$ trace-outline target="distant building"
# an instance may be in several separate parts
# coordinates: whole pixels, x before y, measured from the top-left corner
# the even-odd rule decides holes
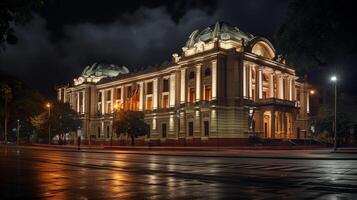
[[[200,31],[196,30],[191,34],[182,50],[181,55],[173,54],[172,62],[157,68],[153,68],[133,73],[126,68],[111,64],[101,63],[95,63],[91,66],[86,67],[82,74],[69,85],[58,88],[58,100],[69,103],[80,115],[84,123],[81,129],[85,139],[89,140],[93,143],[108,142],[112,133],[112,114],[116,103],[123,109],[136,110],[145,112],[145,120],[150,126],[150,134],[137,140],[142,144],[191,145],[234,145],[245,144],[250,136],[257,135],[263,138],[286,139],[302,139],[306,137],[309,124],[309,99],[308,84],[297,77],[293,68],[287,65],[282,57],[276,54],[275,49],[269,41],[262,37],[254,36],[224,22],[219,22]],[[114,141],[120,140],[114,136]]]

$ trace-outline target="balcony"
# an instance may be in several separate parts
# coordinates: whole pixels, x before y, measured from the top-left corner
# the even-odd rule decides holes
[[[299,107],[299,106],[298,102],[294,101],[287,100],[283,99],[272,98],[268,98],[266,99],[259,99],[254,103],[258,106],[271,106],[275,105],[277,106],[294,107]]]

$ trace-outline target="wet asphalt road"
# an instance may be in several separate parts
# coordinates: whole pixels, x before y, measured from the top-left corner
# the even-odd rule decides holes
[[[229,158],[207,157],[173,156],[128,154],[122,153],[96,153],[39,149],[21,149],[0,147],[0,199],[203,199],[315,199],[357,199],[357,160],[270,159],[262,158]]]

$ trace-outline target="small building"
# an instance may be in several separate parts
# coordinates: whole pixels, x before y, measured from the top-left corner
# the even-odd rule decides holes
[[[112,132],[113,113],[115,104],[119,105],[121,109],[143,111],[145,115],[145,120],[150,126],[150,134],[137,140],[142,144],[181,145],[237,145],[246,144],[250,136],[257,136],[270,139],[306,139],[309,125],[309,98],[308,85],[304,79],[299,79],[292,66],[287,65],[282,57],[276,54],[274,47],[266,38],[254,36],[224,22],[219,22],[202,30],[193,30],[180,54],[173,53],[172,61],[161,66],[132,73],[125,67],[101,62],[86,67],[81,75],[68,85],[58,88],[58,101],[69,102],[73,109],[79,113],[83,122],[82,132],[85,138],[92,143],[102,143],[109,142]],[[118,137],[114,135],[114,143],[118,141]]]

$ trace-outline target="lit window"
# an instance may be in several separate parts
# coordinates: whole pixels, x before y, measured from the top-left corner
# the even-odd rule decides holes
[[[211,101],[212,97],[212,91],[211,86],[205,86],[204,89],[205,87],[204,92],[204,100],[207,101]]]
[[[193,103],[195,101],[196,97],[196,92],[195,88],[189,88],[189,95],[188,96],[189,100],[187,100],[191,103]]]
[[[146,110],[152,110],[152,97],[147,97],[146,102]]]
[[[163,95],[162,100],[162,108],[168,108],[169,104],[169,100],[168,95]]]

